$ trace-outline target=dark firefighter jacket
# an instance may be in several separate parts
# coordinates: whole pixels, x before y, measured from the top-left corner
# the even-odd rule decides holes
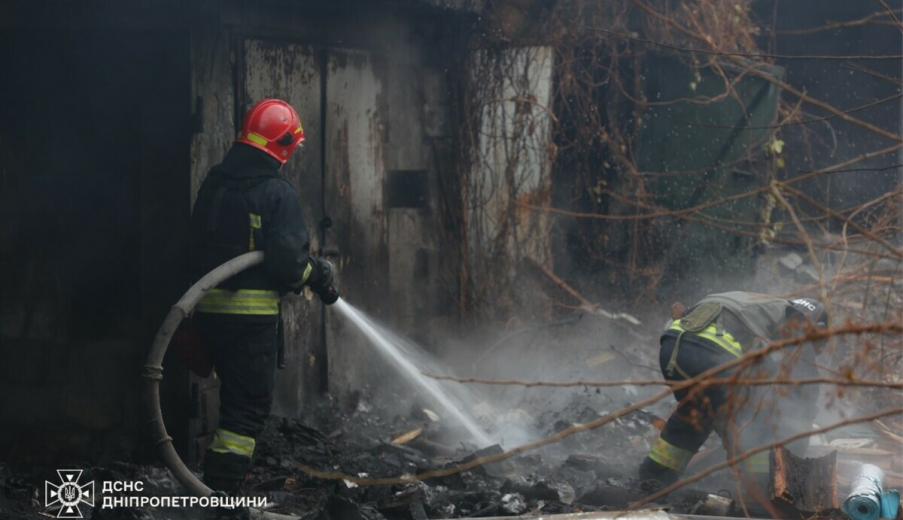
[[[208,293],[197,307],[200,312],[251,315],[277,315],[279,296],[291,290],[298,290],[310,275],[312,268],[309,258],[309,241],[298,194],[294,187],[280,175],[278,162],[250,146],[234,144],[220,165],[211,169],[200,189],[191,219],[192,265],[196,279],[228,260],[249,251],[262,250],[265,255],[264,263],[241,272]]]

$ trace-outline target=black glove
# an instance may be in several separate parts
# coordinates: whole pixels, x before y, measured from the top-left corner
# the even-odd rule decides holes
[[[310,261],[312,268],[312,272],[307,282],[313,292],[317,294],[323,303],[329,305],[333,304],[338,300],[339,296],[338,292],[334,285],[334,268],[330,262],[320,257],[310,257]]]

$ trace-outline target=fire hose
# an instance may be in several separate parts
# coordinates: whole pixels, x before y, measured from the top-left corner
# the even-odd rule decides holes
[[[191,312],[207,291],[240,272],[263,262],[264,254],[258,251],[243,254],[228,261],[209,272],[188,289],[170,310],[156,334],[147,357],[142,374],[144,381],[143,396],[154,445],[160,457],[178,481],[193,494],[200,497],[213,495],[213,490],[204,484],[185,464],[173,446],[173,441],[167,432],[162,413],[159,389],[163,376],[162,363],[173,335],[181,323]]]

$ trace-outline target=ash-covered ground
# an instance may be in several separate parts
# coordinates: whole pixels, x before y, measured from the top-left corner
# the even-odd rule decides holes
[[[451,468],[480,456],[493,454],[554,435],[576,424],[585,424],[632,404],[662,388],[629,386],[602,388],[579,386],[561,388],[463,384],[442,380],[443,390],[483,427],[495,445],[477,445],[446,411],[418,392],[415,385],[394,380],[303,411],[302,419],[272,418],[259,442],[256,464],[248,483],[249,494],[267,494],[276,505],[274,511],[297,514],[309,519],[362,518],[414,519],[528,515],[623,509],[649,492],[634,475],[675,403],[670,398],[594,430],[578,433],[539,449],[528,451],[509,459],[440,478],[376,485],[338,478],[337,473],[368,480],[416,475],[439,468]],[[459,346],[440,362],[423,367],[425,372],[443,372],[470,378],[564,381],[617,381],[655,378],[658,372],[656,338],[646,339],[602,320],[587,318],[517,328],[489,346]],[[723,490],[724,480],[706,480],[701,487],[676,493],[661,505],[677,512],[703,512],[707,495]],[[311,475],[310,467],[324,473]],[[706,448],[717,447],[716,438]]]
[[[397,477],[460,464],[478,456],[496,453],[503,449],[499,444],[479,449],[471,443],[453,440],[461,435],[432,410],[413,405],[407,414],[388,414],[378,405],[359,397],[356,402],[338,403],[330,401],[306,412],[304,420],[272,417],[258,443],[254,467],[245,484],[246,495],[268,497],[268,512],[289,514],[310,520],[365,519],[426,519],[516,515],[623,509],[643,494],[642,485],[632,477],[637,463],[645,454],[648,442],[657,435],[654,415],[640,412],[597,431],[580,434],[552,447],[446,477],[384,485],[358,485],[347,480],[318,478],[305,472],[304,467],[365,478]],[[51,510],[42,504],[43,482],[52,470],[0,467],[0,519],[44,519]],[[116,463],[86,468],[85,478],[97,481],[142,481],[144,486],[141,496],[177,496],[187,494],[164,467]],[[205,518],[203,509],[135,508],[101,509],[97,503],[94,507],[81,506],[85,518],[139,520]],[[542,434],[551,434],[576,422],[585,422],[599,416],[599,411],[578,400],[572,407],[542,417]],[[668,500],[672,511],[695,511],[707,495],[702,491],[683,491]],[[599,399],[595,392],[585,392],[586,401]]]
[[[654,416],[641,412],[607,426],[602,431],[579,434],[553,447],[523,454],[508,460],[448,476],[422,481],[373,486],[340,479],[332,480],[310,475],[303,467],[369,479],[414,475],[438,468],[453,467],[474,457],[502,452],[503,446],[495,445],[478,449],[466,442],[452,443],[441,422],[432,411],[413,408],[409,414],[385,417],[375,405],[361,400],[350,413],[336,413],[336,407],[325,406],[304,420],[272,418],[259,444],[257,462],[248,483],[249,494],[267,494],[276,505],[274,511],[299,514],[306,518],[368,518],[413,519],[494,516],[624,509],[643,494],[642,484],[633,478],[636,464],[646,453],[649,441],[657,435]],[[598,410],[577,404],[556,414],[542,433],[550,435],[577,422],[587,422],[600,416]],[[685,492],[671,499],[672,508],[687,512],[706,496],[703,492]]]
[[[368,485],[330,476],[349,475],[359,479],[397,478],[448,467],[553,435],[575,424],[584,424],[641,400],[662,388],[630,385],[603,388],[468,384],[443,381],[442,386],[486,431],[494,445],[476,445],[445,411],[411,384],[394,376],[391,367],[367,366],[385,379],[297,411],[296,418],[272,417],[258,442],[254,468],[246,483],[246,494],[268,497],[268,511],[314,520],[357,519],[412,519],[505,516],[624,509],[649,492],[635,479],[636,469],[676,403],[670,397],[595,430],[583,432],[501,462],[438,478]],[[431,364],[423,359],[423,371],[480,380],[567,381],[624,381],[659,380],[657,333],[667,316],[656,312],[637,327],[589,316],[511,326],[490,341],[445,346],[446,357]],[[889,485],[902,482],[898,443],[893,434],[881,436],[863,424],[815,436],[809,446],[815,457],[837,450],[842,493],[849,483],[849,474],[864,461],[880,465],[888,472]],[[0,463],[0,520],[46,518],[50,510],[44,506],[44,481],[55,477],[54,468],[10,467]],[[677,513],[744,515],[729,500],[738,490],[729,473],[721,471],[657,504]],[[145,483],[142,496],[179,496],[187,493],[163,467],[121,462],[97,466],[77,464],[91,481],[137,480]],[[820,425],[862,414],[858,408],[879,400],[872,392],[827,388],[818,403]],[[201,519],[205,511],[173,508],[105,509],[82,506],[85,519]],[[713,434],[690,465],[688,475],[725,460],[719,439]],[[856,309],[855,298],[833,301]],[[786,256],[770,263],[779,270]],[[319,477],[304,469],[316,469]]]
[[[631,404],[660,389],[627,386],[601,389],[584,387],[558,388],[468,385],[445,381],[442,386],[459,406],[485,429],[493,445],[477,445],[449,414],[409,382],[390,377],[392,367],[381,367],[387,381],[299,410],[296,418],[271,417],[257,444],[254,466],[244,487],[247,495],[268,497],[269,512],[290,514],[307,519],[425,519],[560,513],[624,509],[647,492],[633,475],[658,433],[657,426],[675,404],[670,399],[592,431],[580,433],[543,448],[518,455],[506,461],[439,478],[374,485],[312,475],[304,468],[367,479],[408,476],[439,468],[446,468],[555,434],[575,424],[583,424]],[[491,379],[520,378],[531,380],[623,380],[656,378],[657,349],[653,337],[647,346],[637,338],[617,341],[609,323],[587,317],[547,326],[518,328],[476,353],[463,347],[453,350],[457,355],[423,367],[424,371]],[[0,467],[0,518],[44,518],[48,510],[43,503],[43,480],[53,477],[53,469]],[[163,467],[122,463],[85,468],[85,478],[96,480],[138,480],[146,483],[142,496],[175,496],[187,494]],[[86,519],[197,519],[204,511],[170,508],[106,509],[83,506]],[[697,512],[706,495],[720,489],[711,485],[675,494],[666,505],[676,512]]]

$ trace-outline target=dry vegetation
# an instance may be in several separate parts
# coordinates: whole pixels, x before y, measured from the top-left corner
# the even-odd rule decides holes
[[[807,330],[797,339],[773,343],[765,351],[749,352],[730,366],[744,366],[768,353],[815,340],[829,341],[821,378],[803,381],[779,375],[774,379],[731,378],[731,384],[789,386],[820,384],[832,386],[837,404],[857,413],[800,437],[862,422],[874,425],[897,451],[903,447],[901,397],[903,366],[903,297],[898,280],[902,252],[899,241],[903,195],[900,188],[854,207],[834,208],[808,188],[835,174],[898,168],[895,157],[903,146],[900,135],[858,117],[863,107],[841,108],[810,96],[769,71],[776,62],[795,59],[824,60],[840,67],[868,65],[867,57],[833,56],[782,56],[762,51],[758,43],[767,38],[753,20],[749,0],[623,0],[608,2],[569,0],[532,15],[543,21],[499,35],[487,30],[488,40],[480,42],[460,109],[471,116],[461,127],[463,192],[446,195],[447,217],[468,247],[459,272],[462,311],[505,320],[517,314],[522,276],[514,266],[525,256],[547,267],[554,264],[549,244],[536,238],[571,221],[583,260],[620,279],[620,304],[628,308],[640,301],[657,301],[671,266],[662,246],[678,226],[692,224],[740,240],[749,255],[777,245],[797,248],[817,274],[811,284],[787,288],[787,296],[818,293],[836,317],[829,330]],[[729,100],[745,107],[749,96],[739,86],[752,77],[778,88],[781,99],[772,121],[755,128],[762,131],[757,143],[732,161],[689,170],[674,167],[653,171],[643,167],[641,137],[650,109],[688,103],[700,107]],[[412,476],[368,479],[307,469],[318,477],[381,485],[445,476],[520,454],[605,425],[670,396],[673,388],[665,388],[654,397],[544,439],[459,466]],[[680,178],[692,184],[706,183],[716,170],[733,166],[749,168],[756,180],[752,188],[675,206],[662,203],[653,183],[665,178]],[[784,150],[784,139],[792,134],[815,140],[812,124],[829,125],[841,122],[873,136],[874,149],[828,164],[811,149]],[[681,62],[694,80],[687,98],[647,99],[646,63],[663,55]],[[662,385],[662,381],[505,381],[462,378],[458,383],[528,387]],[[536,64],[547,56],[535,42],[550,46],[554,64],[554,88],[546,101],[535,93]],[[874,24],[903,30],[896,13],[884,10],[860,20],[839,21],[826,28],[800,28],[800,33]],[[724,381],[724,366],[677,386],[698,388]],[[749,200],[756,209],[754,218],[732,216],[730,208]],[[786,165],[789,154],[804,155],[811,169],[791,171]],[[715,93],[693,93],[705,74],[721,85]],[[574,185],[569,195],[553,197],[553,182],[566,177]],[[513,50],[499,45],[499,40],[521,40],[524,45]],[[570,307],[566,302],[542,300],[549,310]],[[728,460],[730,466],[770,445]],[[699,476],[667,488],[664,494],[703,477]],[[899,95],[869,103],[875,105],[899,100]]]

